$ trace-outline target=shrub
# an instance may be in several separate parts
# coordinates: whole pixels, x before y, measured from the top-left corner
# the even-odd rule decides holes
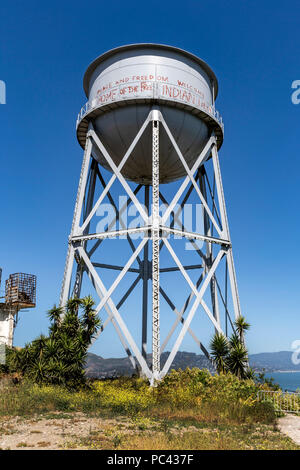
[[[210,420],[216,420],[220,422],[270,422],[274,421],[275,417],[274,407],[259,402],[257,398],[257,392],[262,387],[250,379],[246,380],[241,380],[233,374],[229,373],[216,375],[212,375],[206,370],[195,369],[173,371],[160,383],[155,391],[157,404],[161,403],[174,409],[194,407],[199,410],[202,416],[210,416]]]
[[[93,309],[94,303],[91,297],[86,297],[82,299],[75,298],[68,301],[66,309],[53,307],[48,313],[51,323],[48,337],[42,335],[20,350],[14,348],[7,351],[7,367],[10,372],[20,372],[28,377],[34,382],[40,384],[56,384],[74,388],[81,386],[85,383],[84,366],[86,359],[87,350],[95,333],[100,325],[100,321],[95,314]]]
[[[212,339],[210,344],[211,352],[211,356],[215,365],[217,372],[220,373],[230,372],[241,379],[246,379],[253,376],[253,373],[249,367],[248,351],[245,346],[245,341],[244,336],[246,331],[250,328],[250,324],[246,322],[245,318],[243,316],[239,316],[235,323],[235,329],[232,335],[229,339],[222,333],[216,332]]]
[[[2,399],[0,403],[0,414],[30,414],[47,411],[62,411],[66,412],[79,411],[90,413],[109,413],[129,415],[134,419],[144,417],[158,418],[168,423],[173,420],[197,423],[241,424],[262,423],[273,423],[276,417],[274,407],[271,403],[262,403],[257,400],[257,391],[266,386],[256,384],[251,380],[240,380],[232,374],[211,375],[208,371],[194,368],[183,371],[171,371],[156,388],[151,388],[146,380],[138,378],[120,378],[112,380],[94,381],[90,386],[75,390],[68,389],[59,385],[32,384],[27,378],[20,385],[7,384],[2,391]]]

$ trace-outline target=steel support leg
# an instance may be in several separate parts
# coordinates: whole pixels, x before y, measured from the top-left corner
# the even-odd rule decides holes
[[[149,267],[149,243],[147,242],[144,248],[144,253],[142,266],[143,274],[142,272],[143,286],[142,311],[142,355],[146,360],[147,354],[147,331],[148,309],[148,291],[149,271],[148,273]],[[149,188],[148,184],[145,188],[145,206],[149,215]]]
[[[159,120],[153,120],[152,127],[152,227],[151,231],[152,243],[152,375],[152,384],[159,379],[160,369],[160,331],[159,288],[159,254],[160,232],[159,203]]]
[[[97,170],[98,164],[96,160],[92,159],[89,175],[88,181],[89,181],[87,193],[87,198],[84,211],[83,219],[84,221],[92,209],[93,205],[95,190],[97,174]],[[72,297],[80,297],[84,267],[80,260],[77,266],[76,274],[75,283],[73,288]],[[89,228],[90,224],[85,228],[84,234],[89,234]],[[84,242],[83,246],[86,247],[86,242]]]
[[[91,156],[92,144],[90,138],[87,138],[79,182],[77,196],[75,206],[73,219],[70,238],[75,235],[76,236],[80,221],[87,182],[88,177],[89,167]],[[62,286],[60,298],[60,306],[65,306],[69,296],[74,258],[75,251],[71,243],[71,240],[69,240],[68,250],[67,255]]]
[[[217,149],[215,144],[212,150],[213,163],[216,181],[217,192],[218,196],[222,226],[226,239],[230,241],[230,236],[229,227],[226,209],[225,200],[222,181],[219,161]],[[241,314],[240,304],[238,291],[235,270],[232,251],[232,248],[230,247],[227,253],[228,271],[232,294],[233,303],[235,316],[236,320]]]

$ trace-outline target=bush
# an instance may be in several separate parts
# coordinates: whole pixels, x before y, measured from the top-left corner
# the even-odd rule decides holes
[[[276,417],[274,406],[269,403],[262,403],[257,400],[257,391],[266,386],[258,385],[251,380],[240,380],[232,374],[224,374],[212,376],[207,370],[200,370],[195,368],[182,371],[171,371],[156,388],[151,388],[146,380],[138,378],[120,378],[112,380],[94,381],[89,388],[85,387],[78,390],[71,390],[58,385],[31,384],[28,379],[19,385],[7,385],[6,390],[1,394],[3,398],[0,402],[0,414],[31,414],[46,411],[80,411],[89,413],[110,412],[114,414],[122,414],[136,418],[143,416],[165,420],[190,421],[196,423],[240,424],[245,423],[273,423]]]
[[[42,335],[31,343],[19,350],[14,348],[7,351],[7,368],[9,372],[19,372],[30,378],[34,383],[43,384],[56,384],[74,388],[81,386],[85,383],[84,365],[86,360],[87,350],[91,342],[92,337],[100,326],[100,321],[95,314],[93,309],[94,303],[90,296],[82,299],[75,298],[69,300],[65,309],[55,307],[47,313],[51,322],[48,337]]]
[[[183,408],[196,407],[201,411],[202,415],[206,415],[220,422],[269,422],[273,422],[275,418],[275,412],[273,407],[258,401],[257,397],[257,393],[261,386],[257,384],[252,380],[241,380],[233,374],[229,373],[217,375],[212,375],[206,370],[200,370],[196,368],[176,371],[172,370],[170,374],[159,384],[156,390],[156,402],[161,403],[174,408]]]

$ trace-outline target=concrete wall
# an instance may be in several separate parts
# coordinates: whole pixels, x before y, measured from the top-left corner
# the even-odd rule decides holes
[[[14,322],[14,317],[13,312],[8,311],[0,307],[0,344],[5,344],[8,346],[12,346],[13,344]]]

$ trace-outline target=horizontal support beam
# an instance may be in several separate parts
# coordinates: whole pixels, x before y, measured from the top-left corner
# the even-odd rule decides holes
[[[123,266],[114,265],[102,263],[92,262],[93,266],[97,268],[109,269],[113,270],[122,271],[123,267]],[[161,273],[177,271],[181,271],[180,270],[177,266],[175,266],[171,267],[161,268],[160,271]],[[197,265],[188,265],[184,266],[185,270],[202,269],[204,265],[199,264]],[[130,268],[129,267],[128,272],[140,273],[140,269],[136,268]]]
[[[100,233],[96,233],[87,235],[79,235],[71,237],[70,238],[70,242],[86,241],[96,239],[100,239],[113,238],[119,236],[123,236],[130,235],[136,233],[142,233],[147,231],[151,229],[152,228],[148,226],[146,227],[142,227],[130,229],[111,231],[104,232]]]
[[[123,266],[112,265],[108,264],[92,262],[93,266],[97,268],[101,268],[115,270],[122,271],[123,267]],[[131,272],[139,273],[140,271],[140,269],[133,268],[129,268],[128,271]]]
[[[178,229],[175,229],[163,226],[164,227],[161,227],[162,231],[164,231],[171,234],[178,235],[179,235],[185,238],[192,239],[196,239],[212,243],[218,244],[224,246],[224,245],[229,247],[231,246],[231,242],[227,240],[222,239],[203,235],[191,232],[182,231]]]
[[[124,236],[133,234],[138,233],[143,233],[151,230],[151,226],[145,226],[136,228],[112,231],[97,233],[86,235],[79,235],[70,237],[70,242],[86,241],[95,239],[99,239],[114,238],[118,236]],[[180,231],[182,230],[167,227],[165,226],[160,226],[160,230],[167,233],[181,236],[184,238],[191,239],[200,240],[225,246],[231,247],[231,242],[227,240],[203,235],[192,232]]]
[[[161,273],[168,272],[176,271],[180,271],[179,267],[175,266],[176,267],[161,268],[160,271]],[[203,267],[204,266],[200,264],[198,265],[192,265],[184,266],[184,269],[187,270],[198,269],[202,269]]]

